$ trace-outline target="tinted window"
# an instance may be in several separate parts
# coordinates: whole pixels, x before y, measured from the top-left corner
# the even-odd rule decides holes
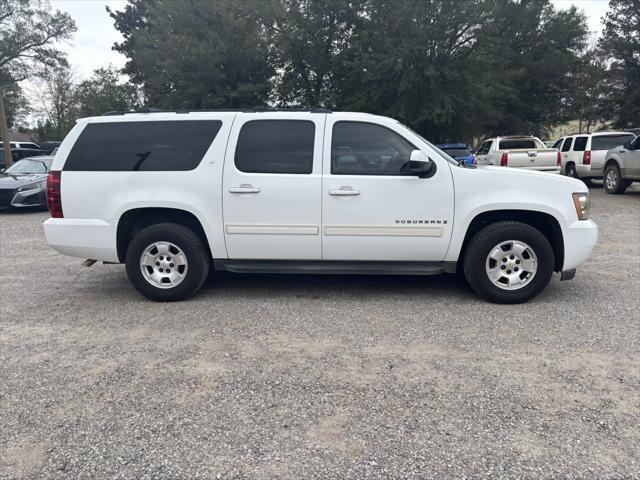
[[[222,126],[222,122],[214,120],[206,121],[160,121],[99,123],[87,124],[72,149],[64,165],[64,170],[83,171],[154,171],[191,170],[197,167]]]
[[[624,144],[626,141],[633,140],[634,136],[631,134],[627,135],[609,135],[593,136],[592,141],[591,150],[609,150],[617,146]]]
[[[411,152],[417,148],[401,136],[389,129],[379,125],[361,122],[338,122],[333,126],[331,160],[331,174],[372,175],[400,175],[411,174],[408,168]]]
[[[551,148],[553,148],[560,149],[563,139],[559,139],[561,140],[556,141]]]
[[[450,156],[459,157],[467,156],[471,154],[470,150],[467,148],[445,148],[447,149],[443,149],[446,153],[450,155]]]
[[[587,137],[576,137],[575,142],[575,144],[573,150],[576,151],[585,151],[586,146],[587,142]]]
[[[636,150],[640,149],[640,136],[638,137],[637,137],[635,141],[632,145],[632,149],[635,150]]]
[[[533,140],[501,140],[499,143],[499,150],[518,149],[534,149],[538,148],[536,142]]]
[[[313,157],[315,126],[313,122],[298,120],[259,120],[246,122],[241,129],[236,149],[235,160],[236,167],[242,172],[253,173],[298,174],[311,174],[313,166]]]
[[[562,147],[562,152],[566,152],[570,151],[573,139],[573,137],[570,137],[566,138]]]

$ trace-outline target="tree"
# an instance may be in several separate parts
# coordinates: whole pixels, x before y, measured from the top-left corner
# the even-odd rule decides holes
[[[76,29],[74,22],[68,14],[57,10],[52,12],[49,2],[45,0],[3,0],[0,4],[0,78],[6,81],[18,82],[28,78],[38,72],[43,66],[52,67],[66,63],[65,55],[53,45],[56,41],[68,39]]]
[[[142,99],[139,91],[133,84],[121,81],[121,76],[118,70],[112,66],[95,70],[91,78],[82,82],[76,87],[74,96],[75,104],[75,114],[77,118],[101,115],[109,111],[128,111],[138,109],[142,104]]]
[[[0,90],[4,93],[0,96],[0,100],[7,99],[7,115],[10,122],[14,121],[24,102],[18,82],[42,73],[43,67],[53,68],[62,65],[66,65],[65,55],[53,45],[56,41],[68,39],[76,29],[75,24],[68,14],[57,11],[52,12],[50,4],[45,0],[1,0],[0,5]],[[4,141],[4,156],[8,166],[11,162],[9,142]],[[8,126],[2,125],[4,131]]]
[[[131,0],[123,12],[108,11],[125,40],[113,47],[129,58],[124,70],[135,84],[142,85],[149,106],[167,108],[238,108],[262,104],[268,99],[269,81],[274,72],[267,62],[267,53],[262,31],[252,15],[256,9],[254,3],[247,0],[188,0],[181,2],[157,0],[153,1]]]
[[[274,79],[272,98],[278,105],[309,106],[332,106],[336,104],[343,64],[351,46],[354,31],[364,4],[364,0],[347,2],[343,0],[282,0],[262,3],[262,8],[258,13],[258,17],[267,33],[270,52],[270,61],[277,73]]]
[[[606,74],[606,65],[596,47],[586,49],[572,77],[573,90],[571,94],[566,97],[564,106],[572,119],[577,119],[579,123],[578,132],[589,132],[591,128],[608,120],[606,111],[602,109],[608,95],[605,82]]]
[[[70,69],[64,65],[59,67],[48,69],[43,73],[44,81],[43,91],[40,96],[41,111],[48,122],[48,133],[52,136],[45,140],[62,140],[66,134],[72,127],[75,121],[75,83]]]
[[[609,10],[604,21],[605,27],[604,32],[599,44],[601,53],[608,65],[605,81],[605,86],[609,94],[603,105],[604,115],[613,121],[613,125],[618,128],[626,128],[640,125],[640,0],[609,0]]]

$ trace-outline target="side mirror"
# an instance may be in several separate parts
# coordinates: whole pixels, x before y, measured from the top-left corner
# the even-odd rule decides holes
[[[435,171],[435,164],[423,151],[419,150],[413,150],[410,155],[409,168],[412,173],[420,178],[427,178],[431,176]]]

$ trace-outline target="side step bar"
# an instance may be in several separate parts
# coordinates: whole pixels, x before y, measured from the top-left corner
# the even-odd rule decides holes
[[[385,262],[363,261],[315,261],[263,260],[214,260],[214,269],[223,270],[235,273],[276,273],[299,274],[353,274],[376,275],[432,275],[444,273],[456,273],[456,262]]]

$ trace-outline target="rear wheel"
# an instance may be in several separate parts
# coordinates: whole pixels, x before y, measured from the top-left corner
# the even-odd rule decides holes
[[[604,185],[605,191],[610,194],[620,194],[624,192],[630,184],[631,182],[623,179],[619,168],[614,162],[605,168],[603,181]]]
[[[199,290],[208,276],[210,266],[209,255],[200,237],[188,228],[178,224],[168,223],[161,223],[144,228],[134,236],[127,249],[125,262],[127,274],[134,287],[147,298],[158,301],[175,301],[187,299]]]
[[[566,167],[565,168],[565,175],[572,178],[578,178],[577,172],[576,169],[575,164],[571,163],[567,163]]]
[[[490,301],[507,304],[524,302],[538,295],[548,284],[552,275],[555,261],[553,250],[547,239],[541,232],[527,224],[511,221],[504,221],[489,225],[478,232],[468,244],[464,259],[464,273],[472,289],[482,297]]]

